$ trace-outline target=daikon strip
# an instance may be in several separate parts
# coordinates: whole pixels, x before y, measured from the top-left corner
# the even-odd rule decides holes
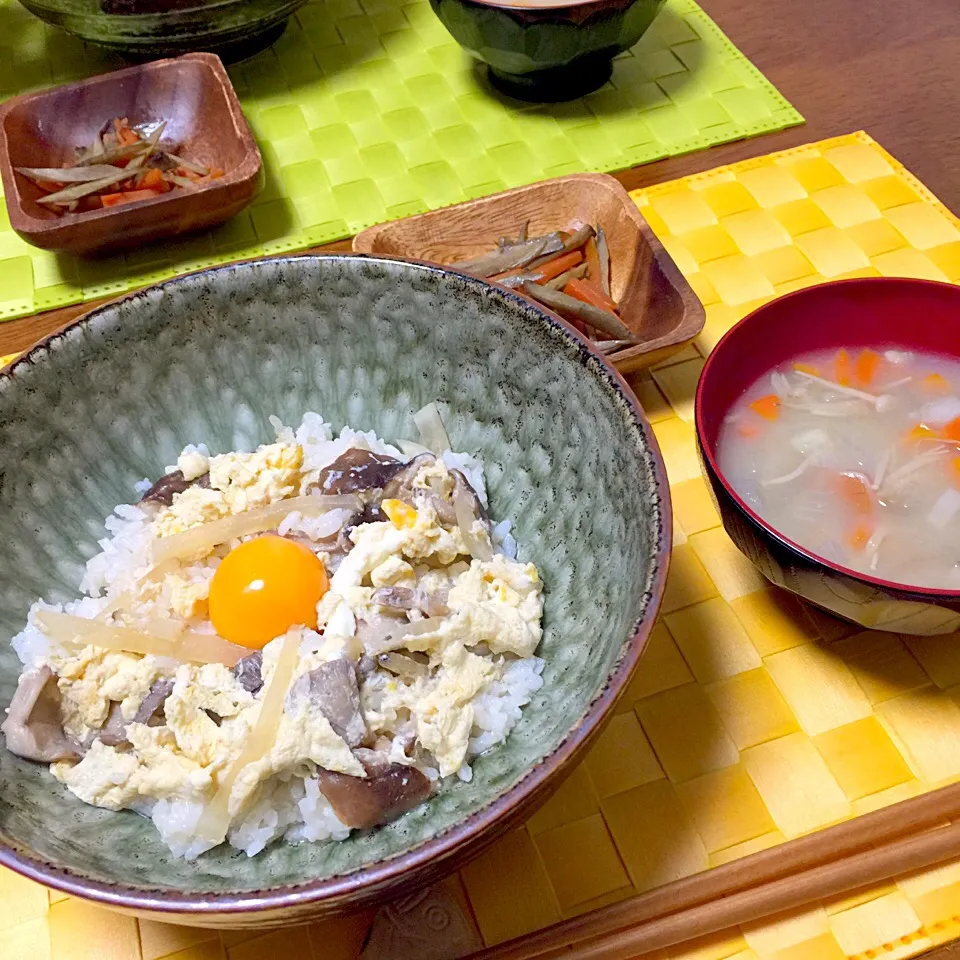
[[[405,457],[412,458],[422,454],[430,453],[431,451],[420,443],[408,440],[400,440],[395,443]]]
[[[267,506],[209,522],[174,535],[156,540],[153,545],[153,559],[155,564],[159,565],[173,558],[184,558],[204,555],[218,545],[232,539],[263,532],[276,528],[293,511],[299,512],[302,517],[317,516],[333,509],[344,508],[354,510],[361,508],[358,496],[356,495],[302,496],[278,501]]]
[[[800,453],[805,455],[822,451],[830,447],[832,442],[827,432],[821,429],[815,428],[803,432],[792,437],[789,442],[792,447]]]
[[[451,448],[448,435],[443,424],[436,402],[428,404],[414,414],[413,419],[420,433],[422,444],[435,454],[440,455]]]
[[[947,396],[923,405],[920,415],[922,422],[926,424],[941,425],[948,423],[960,415],[960,398],[953,396]]]
[[[928,513],[927,520],[929,524],[938,530],[944,529],[960,511],[960,492],[950,486],[942,493]]]
[[[431,617],[413,622],[391,622],[389,618],[381,618],[382,622],[375,621],[360,639],[366,652],[372,656],[402,648],[413,638],[437,631],[444,623],[444,617]]]
[[[88,644],[99,648],[136,654],[165,657],[184,662],[203,663],[222,663],[231,667],[251,651],[230,643],[216,635],[170,629],[168,624],[147,623],[147,631],[52,611],[38,611],[35,616],[37,624],[48,637],[60,643]]]
[[[245,767],[258,761],[269,752],[275,742],[283,712],[284,704],[299,658],[299,649],[302,632],[301,628],[293,628],[283,637],[281,651],[274,671],[261,700],[260,712],[239,756],[220,778],[213,797],[200,816],[195,829],[196,835],[207,842],[218,844],[223,841],[230,826],[229,804],[233,788],[239,775]]]
[[[493,556],[492,548],[488,542],[474,534],[473,527],[476,519],[470,497],[461,486],[456,489],[453,500],[456,518],[464,543],[472,556],[482,561],[490,561]]]

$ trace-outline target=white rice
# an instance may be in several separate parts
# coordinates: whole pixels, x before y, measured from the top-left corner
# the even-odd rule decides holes
[[[34,616],[38,610],[57,610],[92,619],[116,596],[131,588],[151,567],[149,527],[155,511],[151,506],[119,505],[105,523],[109,536],[98,542],[102,551],[89,561],[79,588],[89,596],[56,606],[39,601],[32,606],[24,629],[11,642],[24,667],[30,668],[51,655],[62,654],[36,626]],[[244,819],[229,830],[228,842],[252,857],[281,836],[289,842],[342,840],[350,834],[321,792],[316,777],[290,775],[268,781]],[[521,710],[542,686],[543,659],[507,660],[501,679],[487,685],[473,700],[474,722],[465,762],[457,773],[461,780],[469,782],[474,774],[469,761],[502,743],[521,717]],[[335,439],[331,429],[317,414],[307,413],[296,432],[271,417],[279,439],[299,442],[304,449],[304,472],[323,469],[352,446],[399,459],[408,459],[410,454],[380,440],[373,432],[359,432],[345,427]],[[175,855],[192,860],[212,846],[194,835],[204,804],[180,799],[143,800],[134,806],[138,813],[151,818],[162,839]],[[337,532],[349,516],[349,511],[339,510],[312,519],[292,511],[277,529],[280,534],[300,533],[319,542]],[[447,451],[442,458],[445,464],[462,472],[486,506],[487,496],[482,463],[470,454]],[[495,549],[514,559],[518,552],[508,519],[493,526],[491,534]],[[212,578],[218,559],[208,558],[184,569],[189,579],[198,581]],[[345,635],[353,635],[354,624],[330,623]],[[153,484],[146,479],[134,485],[139,496]],[[439,771],[430,767],[421,770],[430,780],[439,780]],[[199,444],[186,449],[207,454],[206,446]],[[323,641],[313,633],[317,646]]]
[[[474,712],[474,726],[468,748],[468,759],[482,754],[503,742],[522,715],[521,710],[543,686],[542,673],[545,662],[537,656],[526,659],[509,660],[505,665],[502,679],[492,682],[482,689],[472,701]]]
[[[494,549],[512,559],[517,559],[518,543],[511,534],[512,524],[510,520],[504,520],[493,526],[491,533],[491,538]]]

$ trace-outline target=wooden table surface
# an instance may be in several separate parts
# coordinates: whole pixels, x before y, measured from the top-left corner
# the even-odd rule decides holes
[[[803,126],[624,171],[617,176],[629,189],[691,174],[730,162],[863,128],[920,178],[954,211],[960,207],[960,0],[761,0],[700,0],[707,12],[808,120]],[[0,324],[0,356],[19,351],[87,310],[88,304],[68,307]],[[347,241],[320,249],[337,250],[350,249]]]
[[[808,120],[804,126],[621,172],[618,177],[629,189],[679,177],[731,162],[864,128],[924,182],[949,208],[960,212],[960,0],[761,0],[700,0],[707,12]],[[90,308],[88,303],[0,324],[0,355],[20,351]],[[960,960],[960,944],[944,946],[926,955],[931,960]],[[327,250],[349,249],[348,241],[321,248]]]

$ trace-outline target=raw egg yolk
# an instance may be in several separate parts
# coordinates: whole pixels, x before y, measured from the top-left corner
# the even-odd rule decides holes
[[[228,553],[217,568],[211,583],[209,604],[211,620],[218,634],[230,642],[258,650],[296,624],[315,629],[317,625],[316,605],[330,587],[322,561],[304,545],[275,535],[265,535],[243,543]]]

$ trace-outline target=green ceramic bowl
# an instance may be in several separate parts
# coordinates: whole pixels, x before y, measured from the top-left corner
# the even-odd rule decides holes
[[[0,377],[0,633],[7,638],[20,628],[31,600],[70,598],[114,504],[131,501],[134,481],[159,474],[188,441],[206,441],[214,452],[247,447],[272,437],[269,415],[296,423],[306,409],[394,440],[415,434],[411,413],[438,399],[455,448],[477,452],[486,462],[493,517],[512,519],[522,557],[537,563],[546,584],[543,687],[504,746],[475,761],[473,782],[445,784],[438,797],[386,827],[331,844],[275,845],[253,860],[226,847],[188,863],[171,857],[147,819],[91,808],[67,793],[44,768],[0,750],[0,863],[66,892],[143,915],[201,925],[269,925],[339,911],[438,879],[530,813],[580,757],[630,677],[654,621],[665,579],[671,526],[667,484],[656,443],[638,404],[615,370],[560,321],[508,291],[438,267],[378,258],[328,256],[279,259],[220,268],[171,281],[100,308],[32,350]],[[0,704],[9,702],[20,666],[11,648],[0,642]]]
[[[142,60],[178,55],[193,51],[214,52],[228,62],[248,56],[277,39],[283,31],[288,17],[308,0],[138,0],[139,6],[130,0],[20,0],[23,6],[41,19],[94,44],[114,50],[133,59]],[[162,12],[106,12],[127,9],[153,10]]]
[[[433,10],[452,36],[468,51],[488,64],[491,82],[504,93],[523,100],[547,102],[572,100],[602,86],[611,77],[613,56],[632,47],[650,26],[666,0],[430,0]]]

